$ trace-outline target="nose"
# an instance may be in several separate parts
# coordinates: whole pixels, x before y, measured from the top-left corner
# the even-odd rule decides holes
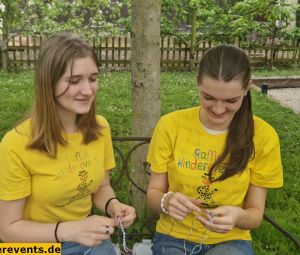
[[[223,102],[219,101],[217,101],[213,107],[212,109],[213,111],[216,115],[220,115],[224,113],[226,111],[225,104],[224,106]]]
[[[92,95],[93,93],[93,85],[87,80],[85,81],[81,84],[81,93],[85,95]]]

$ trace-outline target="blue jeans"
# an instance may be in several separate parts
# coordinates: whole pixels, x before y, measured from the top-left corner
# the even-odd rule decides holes
[[[242,240],[238,240],[228,241],[216,244],[212,244],[208,245],[204,244],[203,245],[188,241],[184,242],[184,239],[180,239],[176,238],[156,232],[154,236],[152,250],[154,255],[215,255],[255,255],[251,245],[249,241]]]
[[[86,253],[89,249],[91,247],[84,246],[80,244],[73,242],[66,242],[62,243],[62,250],[61,254],[64,255],[82,255]],[[111,241],[112,240],[106,240],[97,246],[91,248],[91,250],[85,255],[116,255],[116,253],[113,245]]]

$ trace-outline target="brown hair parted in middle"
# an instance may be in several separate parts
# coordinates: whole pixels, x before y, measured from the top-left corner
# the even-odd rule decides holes
[[[57,144],[66,145],[67,143],[62,134],[62,125],[55,107],[56,101],[56,96],[54,95],[55,87],[58,81],[65,72],[69,64],[72,72],[74,61],[79,58],[90,57],[93,59],[97,67],[99,66],[96,56],[91,46],[77,34],[69,33],[58,33],[48,37],[41,47],[35,73],[35,100],[30,117],[32,130],[28,148],[37,149],[46,152],[52,157],[56,157],[57,148]],[[77,126],[83,135],[83,143],[87,144],[92,141],[97,139],[101,128],[96,119],[95,110],[95,103],[93,102],[88,113],[77,116]]]
[[[250,61],[244,51],[232,45],[219,45],[206,51],[201,60],[199,66],[197,78],[198,84],[201,84],[203,77],[207,76],[213,79],[220,80],[227,82],[234,80],[240,80],[243,87],[247,92],[243,99],[241,106],[234,116],[230,124],[225,146],[224,150],[211,167],[209,171],[210,181],[221,181],[243,171],[246,167],[251,158],[255,153],[254,140],[254,125],[252,109],[251,94],[248,89],[251,73]],[[218,179],[212,180],[212,173],[221,163],[225,165],[225,170]]]

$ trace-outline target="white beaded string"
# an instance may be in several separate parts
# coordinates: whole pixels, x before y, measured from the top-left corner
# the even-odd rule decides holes
[[[122,235],[122,241],[123,253],[122,250],[120,250],[121,254],[126,254],[128,252],[132,252],[132,250],[127,247],[126,240],[126,233],[123,226],[121,219],[121,217],[118,217],[118,221],[119,227],[121,231]]]
[[[122,244],[123,250],[124,251],[120,250],[121,254],[126,254],[128,252],[132,252],[132,250],[127,247],[126,240],[126,233],[123,225],[121,219],[121,217],[119,217],[118,220],[119,227],[121,231],[122,235]],[[93,247],[91,247],[83,254],[86,255],[90,252]]]

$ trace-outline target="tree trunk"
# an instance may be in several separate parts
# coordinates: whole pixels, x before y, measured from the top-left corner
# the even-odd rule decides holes
[[[299,8],[297,8],[296,13],[296,27],[298,27],[299,29],[300,25],[300,12]],[[300,5],[300,0],[298,0],[298,5]]]
[[[132,24],[131,67],[132,101],[133,117],[132,136],[151,136],[154,128],[160,116],[160,27],[161,0],[132,0]],[[137,184],[142,188],[147,189],[147,177],[143,170],[146,158],[148,146],[142,146],[132,155],[132,175]],[[146,212],[145,195],[132,186],[133,204],[137,210],[138,216],[142,216]]]
[[[196,49],[197,31],[197,15],[196,11],[198,11],[194,8],[192,8],[191,11],[191,33],[190,38],[191,42],[190,51],[190,67],[189,65],[190,71],[196,70],[195,69],[195,63]]]
[[[276,55],[276,50],[274,48],[274,43],[275,39],[278,29],[277,27],[274,27],[273,33],[271,41],[271,46],[270,44],[271,50],[270,63],[270,67],[272,70],[274,66],[274,62]]]
[[[2,71],[7,71],[8,63],[7,59],[8,61],[7,46],[7,41],[8,43],[7,37],[6,39],[4,34],[2,35],[1,52],[1,67]]]
[[[2,71],[7,71],[8,67],[8,50],[7,50],[9,34],[9,29],[8,25],[9,21],[8,18],[8,14],[4,15],[3,14],[2,27],[2,34],[1,51]]]

